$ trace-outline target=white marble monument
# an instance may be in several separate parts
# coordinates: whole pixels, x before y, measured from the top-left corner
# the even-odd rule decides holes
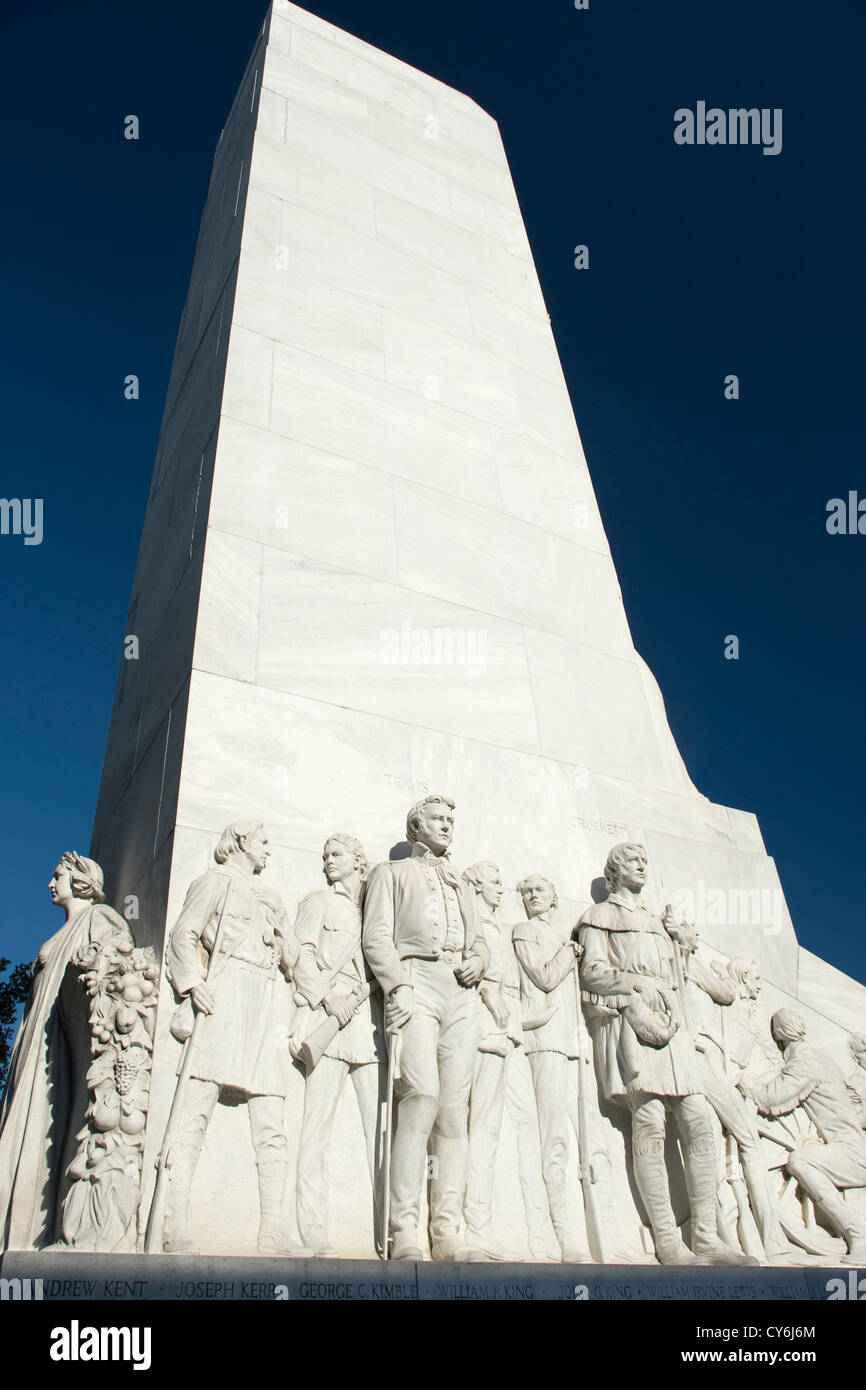
[[[759,1241],[780,1224],[748,1196],[761,1188],[756,1141],[791,1254],[837,1262],[862,1230],[857,1184],[835,1197],[828,1165],[806,1169],[791,1152],[826,1140],[814,1104],[776,1117],[771,1082],[782,1063],[769,1032],[769,1015],[795,1008],[812,1045],[850,1074],[849,1033],[866,1031],[866,989],[800,948],[755,815],[711,803],[693,786],[670,732],[659,688],[635,649],[496,121],[469,98],[291,4],[276,2],[266,19],[218,145],[174,360],[135,580],[121,665],[91,849],[136,941],[166,960],[159,984],[138,1220],[104,1248],[143,1249],[160,1153],[185,1056],[177,1006],[200,1023],[178,1123],[189,1141],[165,1193],[169,1248],[252,1257],[258,1249],[358,1256],[640,1261],[778,1258]],[[667,1053],[641,1103],[614,1064],[618,1040],[659,1032],[636,1047]],[[643,880],[606,908],[605,865],[615,844],[640,848]],[[231,931],[216,945],[225,882],[214,853],[238,860]],[[692,961],[730,983],[729,1003],[703,991],[699,1027]],[[715,1046],[717,1108],[707,1101],[698,1041]],[[656,966],[622,944],[639,918]],[[754,963],[754,996],[725,972],[743,959]],[[609,950],[626,977],[604,1004]],[[733,1051],[735,1009],[751,1055],[740,1066]],[[680,918],[698,929],[698,952],[676,940]],[[394,1144],[382,1133],[390,1075]],[[303,1125],[314,1133],[297,1169]],[[31,1244],[62,1236],[41,1225]]]

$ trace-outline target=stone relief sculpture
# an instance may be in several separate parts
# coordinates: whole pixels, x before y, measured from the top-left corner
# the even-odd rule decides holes
[[[812,1200],[832,1230],[842,1236],[848,1248],[843,1262],[859,1265],[866,1263],[866,1222],[851,1200],[844,1200],[842,1194],[866,1187],[866,1138],[843,1076],[832,1059],[812,1048],[806,1040],[806,1029],[802,1016],[792,1009],[780,1009],[771,1018],[771,1033],[784,1061],[776,1076],[761,1085],[740,1080],[740,1090],[752,1099],[763,1116],[782,1116],[802,1106],[824,1143],[811,1143],[792,1148],[785,1163],[788,1174]]]
[[[588,1258],[575,1239],[568,1214],[567,1185],[570,1109],[575,1100],[568,1064],[579,1057],[579,1025],[574,974],[578,946],[555,916],[558,902],[555,886],[541,875],[531,875],[517,884],[528,919],[513,928],[513,946],[520,969],[526,1048],[534,1086],[541,1142],[542,1168],[550,1216],[564,1262],[579,1262]]]
[[[301,898],[293,927],[278,894],[261,883],[271,850],[261,823],[239,820],[225,828],[214,853],[215,867],[194,881],[167,942],[166,970],[179,1001],[170,1028],[184,1044],[147,1233],[146,1250],[196,1251],[186,1212],[207,1128],[217,1103],[246,1104],[258,1171],[260,1252],[338,1257],[330,1223],[331,1157],[346,1079],[351,1078],[364,1135],[374,1243],[384,1257],[420,1259],[421,1186],[429,1175],[430,1248],[438,1260],[505,1259],[519,1216],[495,1210],[496,1159],[507,1109],[515,1139],[519,1188],[530,1254],[536,1259],[604,1260],[617,1223],[600,1095],[630,1117],[633,1170],[661,1264],[802,1263],[795,1245],[818,1258],[866,1263],[866,1034],[850,1034],[851,1074],[810,1046],[801,1016],[782,1008],[767,1026],[759,1011],[760,973],[754,960],[710,958],[690,925],[650,913],[641,900],[648,872],[641,845],[617,844],[604,865],[609,898],[589,908],[573,930],[559,920],[556,886],[538,873],[518,883],[526,918],[514,926],[501,920],[502,874],[492,861],[479,861],[459,876],[450,859],[455,807],[447,796],[428,795],[407,816],[408,857],[370,867],[361,841],[348,834],[329,835],[322,854],[326,886]],[[0,1210],[7,1249],[134,1250],[160,966],[152,951],[136,948],[129,925],[104,903],[102,871],[92,860],[64,854],[49,887],[67,922],[38,952],[31,999],[13,1053],[0,1130]],[[304,1074],[296,1200],[303,1250],[290,1245],[282,1220],[288,1161],[285,1096]],[[680,1131],[691,1222],[688,1249],[679,1232],[664,1149],[668,1112]],[[568,1210],[570,1126],[576,1136],[589,1255]],[[397,1121],[382,1134],[387,1060]],[[592,1037],[581,1061],[584,1016]]]
[[[293,972],[296,1002],[300,1006],[295,1019],[292,1050],[306,1069],[303,1120],[300,1138],[296,1187],[298,1228],[308,1254],[336,1256],[329,1237],[328,1208],[329,1189],[328,1158],[339,1100],[347,1076],[351,1077],[363,1125],[378,1229],[379,1202],[376,1178],[381,1106],[381,1062],[385,1059],[379,985],[370,978],[361,947],[361,906],[369,868],[361,841],[347,834],[334,834],[324,843],[323,862],[328,888],[308,894],[300,903],[293,932],[299,949]]]
[[[198,1249],[188,1227],[187,1211],[191,1187],[209,1121],[222,1092],[246,1102],[257,1167],[260,1204],[259,1251],[270,1253],[292,1251],[282,1223],[288,1152],[283,1115],[290,1061],[286,1047],[279,1044],[290,1019],[291,1000],[286,977],[297,953],[283,903],[277,895],[259,883],[271,852],[262,823],[238,820],[225,828],[213,856],[218,865],[195,880],[190,887],[180,915],[170,934],[166,960],[167,975],[183,1002],[172,1025],[175,1035],[186,1039],[177,1089],[160,1160],[160,1170],[148,1232],[148,1247],[191,1253]],[[161,1209],[165,1200],[164,1232]]]
[[[155,1013],[160,967],[152,948],[136,949],[124,935],[114,934],[99,942],[82,945],[72,961],[89,998],[92,1059],[86,1078],[91,1097],[85,1127],[78,1133],[79,1149],[67,1172],[73,1182],[65,1199],[62,1214],[62,1245],[78,1249],[106,1251],[134,1249],[141,1179],[142,1151],[149,1099]]]
[[[729,1027],[728,1016],[745,988],[756,999],[760,984],[758,969],[754,961],[733,961],[727,967],[705,961],[698,949],[697,932],[687,924],[668,920],[666,928],[683,953],[686,969],[688,1022],[700,1062],[704,1091],[719,1120],[725,1136],[725,1170],[736,1201],[736,1229],[742,1250],[764,1262],[783,1264],[791,1259],[791,1248],[781,1224],[776,1194],[772,1191],[754,1109],[748,1105],[736,1087],[754,1054],[753,1038],[748,1034],[745,1048],[741,1028]]]
[[[75,963],[87,949],[121,943],[132,949],[132,934],[126,921],[104,902],[102,869],[97,863],[74,852],[64,853],[49,883],[53,903],[65,912],[65,925],[41,947],[33,966],[33,990],[14,1045],[0,1119],[0,1244],[11,1250],[39,1249],[52,1242],[59,1231],[61,1211],[70,1182],[67,1172],[76,1152],[77,1131],[87,1111],[91,1037],[87,1004]]]
[[[469,1105],[469,1171],[464,1209],[467,1244],[492,1259],[505,1259],[505,1252],[493,1234],[493,1193],[496,1153],[506,1107],[509,1113],[516,1140],[519,1177],[530,1252],[536,1259],[548,1259],[552,1236],[546,1191],[543,1181],[537,1111],[532,1076],[525,1049],[519,971],[509,929],[499,920],[498,911],[504,893],[500,869],[492,862],[479,862],[463,872],[463,881],[476,893],[480,934],[489,952],[490,960],[478,990],[478,1052]]]
[[[429,795],[410,809],[405,835],[411,847],[410,857],[377,865],[370,874],[364,905],[362,938],[365,955],[387,999],[385,1021],[393,1047],[399,1047],[399,1098],[390,1167],[390,1233],[392,1258],[420,1258],[419,1233],[421,1187],[424,1180],[428,1140],[431,1146],[430,1235],[433,1258],[443,1260],[484,1257],[464,1247],[460,1235],[468,1162],[468,1108],[477,1048],[477,986],[489,964],[489,952],[479,933],[474,893],[464,884],[450,862],[449,851],[453,835],[454,803],[445,796]]]
[[[862,1126],[866,1129],[866,1034],[858,1033],[850,1033],[848,1040],[848,1049],[855,1065],[853,1072],[847,1077],[846,1082],[850,1096],[857,1112],[860,1117]]]
[[[604,868],[609,898],[589,908],[581,918],[579,938],[583,948],[580,977],[604,1095],[630,1108],[632,1124],[632,1153],[635,1177],[653,1233],[657,1256],[662,1264],[709,1263],[731,1265],[757,1263],[720,1240],[717,1233],[716,1146],[701,1065],[685,1027],[674,944],[661,919],[651,914],[640,900],[647,876],[647,855],[641,844],[625,843],[612,848]],[[691,1251],[681,1240],[671,1200],[664,1150],[667,1112],[672,1111],[682,1139],[691,1221]]]

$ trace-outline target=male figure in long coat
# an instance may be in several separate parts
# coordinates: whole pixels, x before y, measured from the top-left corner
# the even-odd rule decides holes
[[[171,1180],[167,1199],[164,1244],[167,1251],[196,1251],[187,1223],[187,1208],[192,1183],[208,1124],[224,1087],[245,1097],[257,1165],[261,1216],[258,1249],[271,1254],[289,1249],[280,1219],[288,1163],[284,1113],[290,1062],[284,1042],[292,1006],[286,978],[296,953],[285,909],[278,895],[260,885],[259,878],[270,856],[267,833],[259,822],[238,820],[226,828],[213,855],[218,865],[193,882],[169,939],[166,969],[178,995],[190,997],[194,1010],[205,1015],[196,1033],[191,1074],[181,1125],[170,1156]],[[214,949],[219,929],[218,959],[206,984],[205,962]]]
[[[430,1233],[433,1258],[447,1260],[479,1257],[461,1244],[460,1229],[468,1166],[468,1107],[477,1046],[477,986],[490,957],[478,933],[475,897],[452,867],[448,853],[453,836],[454,804],[447,796],[431,795],[414,805],[407,816],[406,837],[413,849],[409,858],[377,865],[370,874],[365,900],[362,938],[365,955],[386,996],[386,1028],[400,1030],[400,1089],[391,1170],[392,1258],[421,1258],[418,1229],[429,1139],[433,1158],[430,1201]]]
[[[579,975],[605,1097],[628,1106],[632,1116],[632,1148],[635,1176],[653,1232],[658,1260],[663,1264],[756,1264],[753,1258],[738,1253],[717,1238],[717,1154],[713,1126],[698,1059],[685,1025],[682,1003],[678,996],[674,946],[662,920],[649,912],[639,900],[647,878],[647,855],[641,844],[625,843],[612,848],[604,869],[609,895],[605,902],[592,905],[581,918],[579,936],[583,951]],[[681,1242],[671,1202],[664,1153],[666,1114],[671,1110],[683,1141],[685,1175],[690,1202],[692,1252]]]

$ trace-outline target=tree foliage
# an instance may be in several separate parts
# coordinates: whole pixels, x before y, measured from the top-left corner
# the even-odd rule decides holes
[[[16,965],[8,977],[0,979],[0,1093],[5,1085],[12,1044],[12,1034],[19,1007],[29,997],[31,986],[30,962]],[[11,964],[8,959],[0,957],[0,976],[5,976]]]

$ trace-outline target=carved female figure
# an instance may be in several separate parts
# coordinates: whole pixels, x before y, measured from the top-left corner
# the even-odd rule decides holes
[[[89,1100],[86,1079],[90,1058],[90,1034],[86,996],[80,986],[74,958],[88,945],[98,945],[113,935],[132,942],[132,934],[126,922],[104,902],[102,869],[96,862],[69,851],[63,855],[49,883],[52,901],[65,912],[65,925],[41,947],[32,967],[33,990],[15,1042],[0,1118],[0,1247],[19,1250],[38,1249],[52,1242],[69,1181],[65,1172],[76,1151],[75,1134],[83,1119]]]

